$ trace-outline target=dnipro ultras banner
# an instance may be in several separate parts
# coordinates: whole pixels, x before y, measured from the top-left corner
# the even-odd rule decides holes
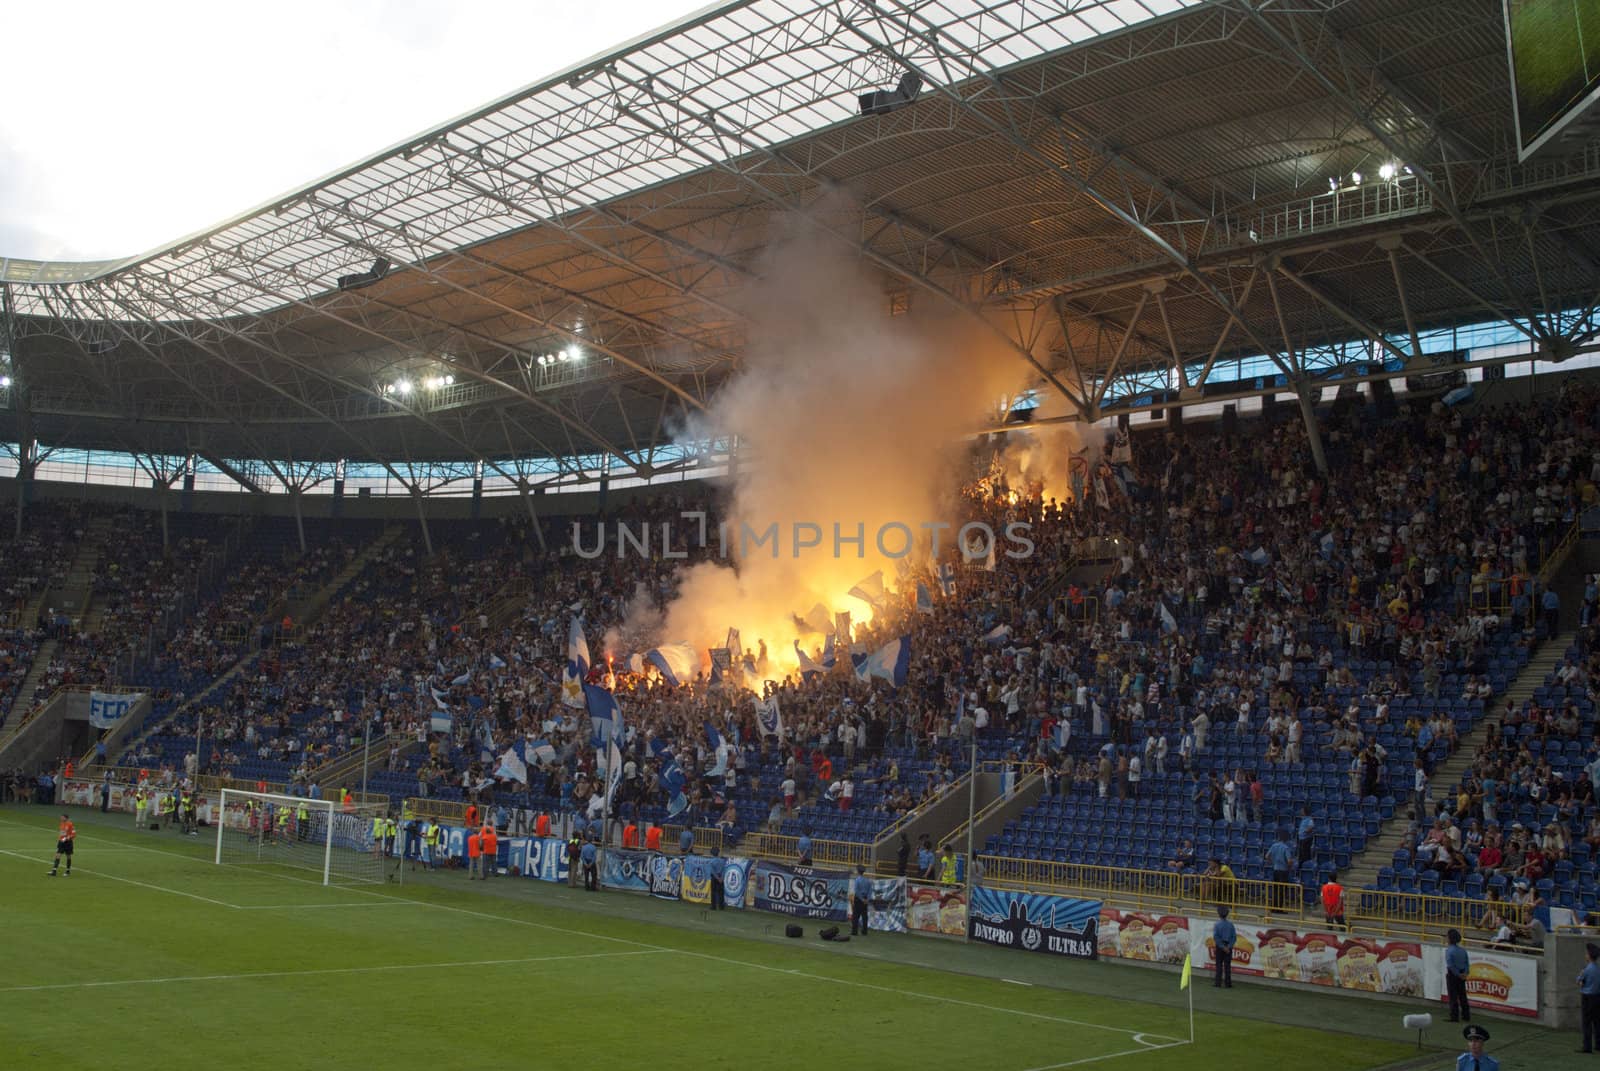
[[[789,867],[763,860],[756,863],[751,872],[749,902],[755,908],[797,917],[846,923],[850,921],[850,883],[853,875],[807,867]],[[870,929],[888,932],[903,932],[906,927],[904,879],[874,879],[868,923]]]
[[[569,872],[566,842],[555,838],[515,838],[500,842],[507,846],[507,865],[517,870],[522,877],[557,883],[568,881]]]
[[[1025,950],[1088,959],[1097,958],[1097,929],[1102,902],[1039,894],[1031,894],[980,887],[973,890],[970,911],[969,935],[972,940]]]

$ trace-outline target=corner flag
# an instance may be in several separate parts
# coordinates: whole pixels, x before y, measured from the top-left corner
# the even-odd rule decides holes
[[[1188,989],[1191,981],[1192,959],[1192,955],[1186,955],[1180,978],[1180,990]]]

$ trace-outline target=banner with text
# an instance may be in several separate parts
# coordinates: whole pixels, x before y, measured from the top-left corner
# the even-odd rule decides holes
[[[790,867],[762,860],[754,864],[750,879],[749,904],[755,908],[796,917],[846,923],[850,921],[850,883],[853,875],[810,867]],[[905,878],[874,879],[868,918],[869,929],[887,932],[902,932],[906,929]]]
[[[979,887],[972,892],[969,935],[972,940],[1035,952],[1090,959],[1097,958],[1097,928],[1102,906],[1101,902],[1050,895],[1025,893]]]
[[[1469,1005],[1478,1008],[1529,1017],[1538,1016],[1538,984],[1539,962],[1533,958],[1512,954],[1473,950],[1469,954],[1470,963],[1466,983]],[[1444,947],[1431,944],[1425,951],[1424,960],[1425,997],[1432,1001],[1444,1001]]]
[[[752,863],[749,859],[736,857],[687,856],[682,861],[681,899],[692,904],[706,905],[710,903],[711,878],[720,871],[723,884],[725,905],[743,909],[747,876]]]
[[[133,706],[144,697],[144,693],[113,693],[91,692],[89,710],[89,721],[92,728],[99,729],[109,729],[122,719]]]
[[[600,880],[602,887],[633,892],[648,893],[652,891],[652,863],[655,853],[617,849],[607,849],[601,853]]]

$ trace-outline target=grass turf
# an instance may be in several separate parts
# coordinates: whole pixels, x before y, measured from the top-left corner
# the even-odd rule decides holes
[[[1515,62],[1516,88],[1523,138],[1530,141],[1593,87],[1600,72],[1600,6],[1589,0],[1517,0],[1511,7],[1512,48]]]
[[[74,876],[46,878],[53,841],[52,811],[0,810],[0,880],[5,954],[0,983],[0,1052],[17,1055],[17,1067],[202,1066],[293,1068],[373,1064],[391,1068],[453,1066],[503,1055],[551,1068],[592,1066],[597,1059],[643,1060],[655,1068],[736,1066],[755,1056],[829,1054],[860,1067],[1016,1071],[1092,1064],[1154,1071],[1181,1068],[1275,1069],[1295,1053],[1323,1071],[1385,1067],[1417,1055],[1391,1028],[1382,1038],[1362,1034],[1365,1009],[1346,999],[1307,994],[1325,1023],[1357,1013],[1335,1031],[1201,1011],[1194,1042],[1171,975],[886,934],[843,948],[760,939],[776,916],[734,911],[704,919],[695,908],[612,893],[596,897],[513,878],[470,887],[457,875],[424,877],[402,887],[323,888],[296,872],[210,865],[207,840],[135,832],[115,816],[83,815]],[[1121,996],[1143,985],[1159,986],[1160,1003]],[[1053,988],[1064,979],[1098,988],[1099,994]]]

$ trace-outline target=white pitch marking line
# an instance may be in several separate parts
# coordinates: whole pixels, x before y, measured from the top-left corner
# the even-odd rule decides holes
[[[236,905],[196,894],[118,876],[95,870],[79,867],[78,873],[87,874],[153,890],[193,899],[224,908],[237,909]],[[42,859],[14,851],[0,849],[0,854],[11,856],[24,861],[41,865],[48,863],[50,859]]]
[[[985,1004],[816,974],[795,969],[786,969],[704,953],[658,945],[463,908],[362,889],[347,890],[389,901],[399,901],[494,921],[628,945],[657,952],[665,951],[770,972],[796,975],[828,983],[845,985],[903,996],[918,998],[1061,1024],[1079,1026],[1132,1036],[1136,1032],[1121,1028],[1017,1009]],[[150,848],[141,850],[197,862],[206,862],[186,854]],[[272,878],[315,884],[286,875],[268,874]],[[1178,1039],[1166,1039],[1173,1044],[1189,1044]],[[1146,1033],[1147,1037],[1166,1038],[1162,1035]],[[1155,1051],[1148,1047],[1140,1051]]]
[[[282,911],[341,908],[374,908],[391,906],[398,907],[414,906],[407,901],[397,901],[390,903],[364,901],[362,902],[322,904],[255,905],[235,905],[237,910],[256,911]]]
[[[1147,1046],[1136,1049],[1125,1050],[1077,1059],[1064,1062],[1027,1069],[1027,1071],[1055,1071],[1059,1069],[1108,1060],[1115,1058],[1153,1052],[1162,1049],[1191,1044],[1188,1040],[1180,1040],[1157,1046]]]
[[[528,964],[559,961],[637,956],[659,954],[652,950],[639,951],[575,954],[524,958],[386,965],[358,967],[277,971],[156,978],[131,979],[0,987],[0,993],[45,991],[138,985],[243,980],[437,969],[445,969]]]
[[[1032,987],[1032,983],[1006,978],[999,979],[1006,983],[1019,986],[1028,987]]]

